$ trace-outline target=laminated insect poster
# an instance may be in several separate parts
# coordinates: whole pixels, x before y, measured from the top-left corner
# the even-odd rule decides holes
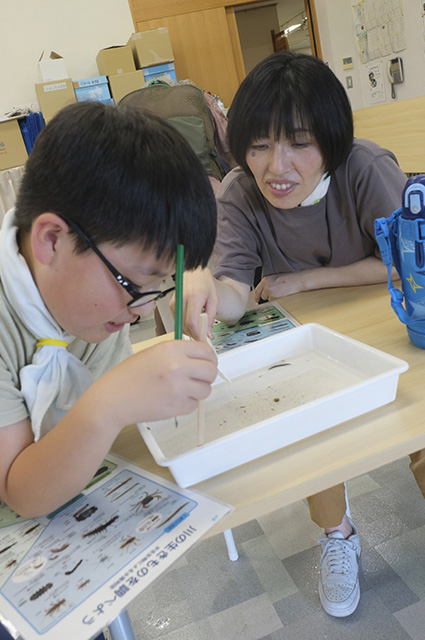
[[[114,455],[109,455],[93,480],[81,494],[57,511],[43,518],[23,519],[0,502],[0,619],[14,635],[17,631],[24,640],[42,639],[49,640],[87,640],[94,637],[121,613],[129,603],[186,552],[219,520],[231,511],[233,507],[192,490],[182,488],[136,467]]]
[[[274,334],[299,326],[299,323],[285,310],[276,302],[257,305],[248,309],[240,320],[235,325],[229,325],[216,320],[213,325],[212,330],[212,342],[217,353],[223,353],[232,349],[252,343]]]

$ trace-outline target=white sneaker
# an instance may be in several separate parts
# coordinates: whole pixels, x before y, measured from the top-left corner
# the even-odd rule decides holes
[[[351,615],[357,607],[360,599],[360,591],[358,573],[358,560],[361,550],[358,533],[352,522],[353,532],[346,540],[340,531],[335,531],[319,540],[323,550],[321,558],[321,573],[319,581],[319,591],[320,599],[323,609],[330,615],[337,617],[343,617]]]

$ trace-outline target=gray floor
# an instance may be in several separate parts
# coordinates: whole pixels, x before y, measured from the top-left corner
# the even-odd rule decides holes
[[[425,503],[410,471],[407,457],[347,483],[352,516],[359,530],[362,546],[360,577],[362,594],[358,610],[349,618],[337,619],[326,615],[321,608],[317,590],[320,550],[316,542],[322,532],[310,519],[306,501],[301,501],[233,530],[240,557],[233,563],[228,558],[223,534],[202,541],[131,605],[129,613],[137,640],[163,639],[168,640],[349,640],[423,640],[425,636]],[[144,329],[151,331],[146,323]]]

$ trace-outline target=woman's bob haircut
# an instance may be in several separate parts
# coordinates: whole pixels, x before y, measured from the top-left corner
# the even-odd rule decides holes
[[[229,110],[228,138],[232,155],[247,173],[251,173],[246,162],[246,157],[249,146],[257,139],[273,137],[277,140],[282,135],[289,140],[294,139],[297,130],[307,130],[312,133],[322,154],[326,173],[331,175],[347,157],[353,141],[353,120],[351,107],[345,90],[340,82],[327,65],[317,58],[310,55],[285,51],[273,54],[262,61],[250,72],[241,84]]]

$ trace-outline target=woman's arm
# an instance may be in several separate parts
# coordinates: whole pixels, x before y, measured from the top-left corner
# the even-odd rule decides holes
[[[322,267],[290,273],[272,275],[264,277],[255,289],[254,295],[257,302],[261,299],[270,300],[299,292],[317,289],[341,287],[371,284],[385,282],[388,276],[387,269],[380,259],[374,256],[369,256],[352,264],[339,267]],[[398,274],[393,267],[392,277],[397,280]]]
[[[183,329],[185,333],[195,338],[199,338],[199,317],[202,312],[206,312],[208,316],[208,330],[210,337],[213,323],[216,318],[229,323],[237,322],[244,313],[247,307],[250,291],[250,286],[225,277],[215,279],[209,269],[198,269],[184,274],[183,290],[184,294],[183,305]],[[175,301],[174,296],[170,303],[171,312],[175,312]]]

